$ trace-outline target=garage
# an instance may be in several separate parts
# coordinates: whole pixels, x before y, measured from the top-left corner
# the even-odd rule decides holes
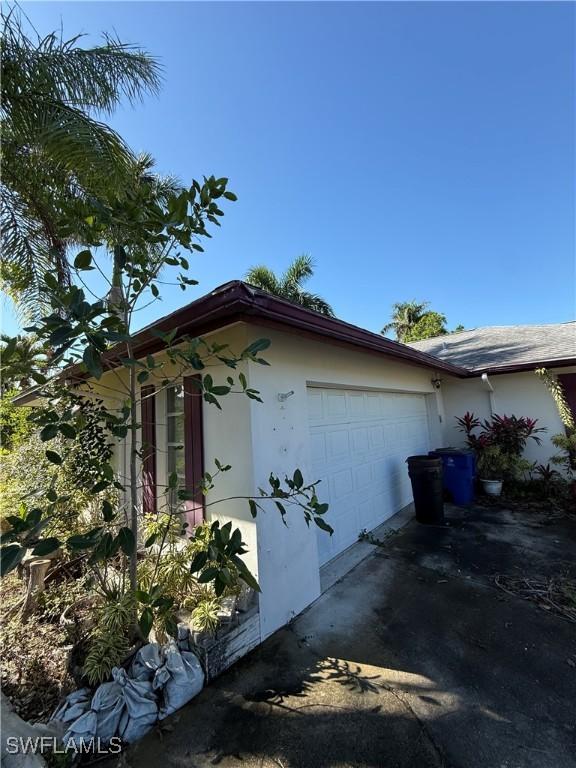
[[[407,456],[427,452],[431,448],[425,395],[308,386],[307,393],[312,467],[314,478],[321,480],[319,496],[330,505],[327,520],[335,530],[331,538],[319,532],[318,539],[319,559],[321,566],[354,543],[362,530],[372,530],[413,500],[406,462]]]

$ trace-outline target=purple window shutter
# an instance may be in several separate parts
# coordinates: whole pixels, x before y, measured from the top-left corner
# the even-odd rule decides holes
[[[153,513],[157,512],[156,497],[157,474],[156,463],[156,428],[155,387],[151,385],[141,387],[141,410],[142,432],[142,473],[143,493],[142,500],[144,513]]]
[[[201,482],[204,471],[202,396],[199,387],[193,383],[201,380],[200,375],[183,377],[184,400],[185,454],[185,472],[186,488],[194,494],[192,499],[186,501],[186,517],[191,528],[203,522],[204,516],[204,496],[201,490]]]

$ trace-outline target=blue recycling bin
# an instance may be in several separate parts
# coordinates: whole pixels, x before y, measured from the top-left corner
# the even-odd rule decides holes
[[[428,453],[441,458],[443,466],[443,487],[452,502],[458,505],[467,505],[473,502],[474,498],[475,460],[474,452],[466,449],[442,448]]]

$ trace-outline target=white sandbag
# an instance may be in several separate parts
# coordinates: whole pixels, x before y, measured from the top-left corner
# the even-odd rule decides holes
[[[75,745],[76,749],[81,750],[83,744],[89,743],[92,738],[96,737],[97,725],[98,722],[96,712],[89,710],[81,715],[75,720],[68,724],[68,728],[64,735],[63,739],[64,745]],[[111,737],[106,740],[102,739],[102,745],[109,743]]]
[[[161,691],[161,703],[159,711],[159,719],[163,719],[181,707],[193,698],[202,690],[204,683],[204,673],[197,657],[192,652],[180,651],[175,641],[171,640],[168,644],[163,647],[164,663],[157,671],[154,677],[153,686],[156,691]]]
[[[139,681],[152,681],[156,672],[163,665],[163,656],[161,646],[157,643],[148,643],[138,650],[131,664],[129,675],[132,679]]]
[[[143,737],[155,724],[159,716],[156,696],[150,682],[133,680],[128,677],[126,671],[121,668],[113,668],[112,673],[115,683],[122,688],[124,707],[118,726],[118,735],[127,743],[131,743]]]
[[[50,719],[64,723],[69,723],[75,720],[90,709],[90,705],[92,696],[92,692],[87,688],[83,688],[69,694]]]
[[[137,740],[151,729],[158,718],[158,706],[151,682],[131,680],[123,668],[113,668],[112,673],[113,681],[101,684],[95,692],[90,705],[90,710],[71,723],[64,737],[65,743],[73,742],[78,746],[94,737],[99,739],[101,744],[109,744],[112,738],[118,736],[128,743]]]

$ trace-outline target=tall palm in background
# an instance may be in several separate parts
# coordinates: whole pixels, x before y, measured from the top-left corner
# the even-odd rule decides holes
[[[267,292],[288,300],[293,303],[328,316],[335,316],[332,307],[320,296],[304,290],[303,285],[314,273],[314,263],[311,257],[305,254],[295,258],[283,275],[279,277],[269,268],[262,265],[251,267],[246,274],[245,278],[247,282]]]
[[[393,303],[391,322],[387,323],[381,330],[381,334],[387,335],[392,329],[395,333],[397,341],[404,341],[414,327],[423,317],[426,313],[426,309],[429,305],[429,302],[418,302],[414,300],[413,301]]]
[[[45,348],[38,343],[34,337],[19,335],[13,338],[3,333],[0,337],[0,391],[4,392],[15,387],[24,388],[32,384],[29,373],[32,368],[41,369],[48,364],[48,358]]]
[[[158,63],[147,53],[106,36],[102,45],[81,49],[78,36],[66,41],[54,34],[32,39],[23,28],[20,16],[13,10],[2,14],[2,72],[1,89],[2,167],[0,223],[2,230],[2,287],[31,314],[41,306],[40,283],[45,270],[54,270],[62,284],[71,282],[66,250],[77,241],[88,209],[100,200],[127,192],[136,180],[150,178],[150,158],[137,159],[118,134],[98,119],[100,115],[109,115],[123,98],[133,105],[148,92],[157,92],[160,80]]]

